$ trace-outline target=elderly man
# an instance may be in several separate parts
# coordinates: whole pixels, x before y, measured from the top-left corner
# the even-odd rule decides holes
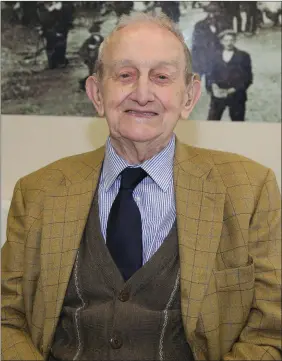
[[[3,249],[2,272],[2,360],[9,360],[193,360],[281,360],[281,337],[280,240],[280,196],[273,171],[242,156],[222,152],[196,148],[180,143],[172,132],[179,118],[187,118],[200,96],[200,81],[192,75],[190,55],[182,36],[168,18],[141,14],[123,17],[118,26],[104,41],[100,49],[96,73],[87,79],[86,90],[99,115],[107,118],[110,134],[105,146],[95,151],[62,159],[20,179],[16,185],[9,215],[7,241]]]

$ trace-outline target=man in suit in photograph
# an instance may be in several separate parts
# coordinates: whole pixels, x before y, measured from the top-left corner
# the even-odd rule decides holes
[[[230,29],[234,29],[234,18],[236,21],[236,32],[241,34],[242,30],[242,25],[241,6],[241,2],[239,1],[223,1],[222,4],[224,11],[225,9],[225,14],[223,14],[227,17],[228,21],[228,24]]]
[[[258,15],[259,11],[257,7],[258,2],[256,1],[244,1],[243,4],[243,9],[245,10],[246,14],[246,26],[245,31],[246,35],[255,35],[257,30],[258,22]]]
[[[246,104],[247,98],[247,90],[253,81],[253,77],[250,54],[235,47],[236,37],[236,33],[232,30],[226,30],[219,34],[219,38],[223,47],[223,51],[218,51],[214,58],[209,76],[209,86],[211,89],[211,99],[208,117],[208,120],[220,120],[226,107],[230,108],[229,109],[230,118],[234,121],[244,121],[245,119]]]
[[[68,59],[66,58],[68,34],[72,26],[73,20],[73,14],[74,10],[71,4],[66,2],[56,1],[52,2],[49,1],[45,2],[38,2],[38,11],[37,11],[41,27],[40,30],[40,35],[47,40],[45,48],[48,62],[48,67],[52,69],[60,67],[66,67],[68,64]]]
[[[224,9],[219,6],[218,2],[211,2],[203,8],[207,14],[206,18],[196,23],[193,31],[192,38],[192,65],[193,71],[199,74],[201,78],[205,76],[206,87],[208,91],[208,82],[209,84],[208,75],[210,72],[210,65],[212,64],[213,58],[217,51],[221,50],[222,47],[217,35],[228,28],[229,28],[228,17],[224,13]]]
[[[174,21],[176,23],[178,23],[180,18],[180,2],[178,1],[161,1],[160,4],[161,11]]]
[[[88,76],[93,74],[96,60],[97,60],[99,47],[102,42],[104,38],[100,33],[101,29],[101,22],[96,22],[90,27],[89,31],[91,35],[84,41],[78,52],[84,63],[87,67],[88,68],[88,72],[87,76],[79,80],[79,83],[80,89],[85,91],[85,86]]]
[[[7,239],[2,251],[2,360],[250,360],[281,360],[281,278],[280,195],[273,171],[243,156],[220,151],[197,148],[181,143],[173,132],[179,119],[188,117],[200,97],[201,87],[198,75],[192,74],[190,53],[181,33],[169,18],[140,13],[122,17],[117,27],[101,44],[94,74],[87,79],[86,90],[99,115],[106,118],[110,134],[105,146],[93,151],[61,159],[19,179],[15,187],[8,219]]]

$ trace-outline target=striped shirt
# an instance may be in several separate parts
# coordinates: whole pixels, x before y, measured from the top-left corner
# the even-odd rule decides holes
[[[168,234],[175,220],[176,216],[175,200],[173,180],[173,163],[175,147],[175,135],[173,135],[168,145],[160,152],[150,159],[145,161],[141,164],[133,166],[142,168],[149,174],[136,187],[133,192],[133,197],[139,208],[141,216],[142,226],[143,258],[143,264],[147,262],[159,248]],[[111,207],[118,193],[120,185],[120,174],[126,167],[131,166],[127,162],[116,153],[112,145],[109,137],[106,143],[105,157],[101,174],[98,192],[99,206],[99,213],[102,235],[106,241],[106,235],[107,223]]]

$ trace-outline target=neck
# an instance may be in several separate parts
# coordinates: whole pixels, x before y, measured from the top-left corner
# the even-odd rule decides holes
[[[117,154],[125,160],[128,164],[132,165],[136,165],[140,164],[149,159],[153,157],[160,152],[167,146],[171,139],[171,137],[162,140],[156,139],[150,141],[144,142],[134,142],[130,140],[121,138],[115,138],[111,136],[111,143],[113,147]]]

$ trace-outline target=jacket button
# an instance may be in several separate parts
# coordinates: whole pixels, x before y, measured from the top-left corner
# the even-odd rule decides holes
[[[110,344],[113,349],[118,349],[122,347],[123,341],[121,337],[117,335],[113,335],[113,336],[110,340]]]
[[[129,291],[124,290],[120,292],[118,298],[120,301],[124,302],[128,301],[130,296]]]

